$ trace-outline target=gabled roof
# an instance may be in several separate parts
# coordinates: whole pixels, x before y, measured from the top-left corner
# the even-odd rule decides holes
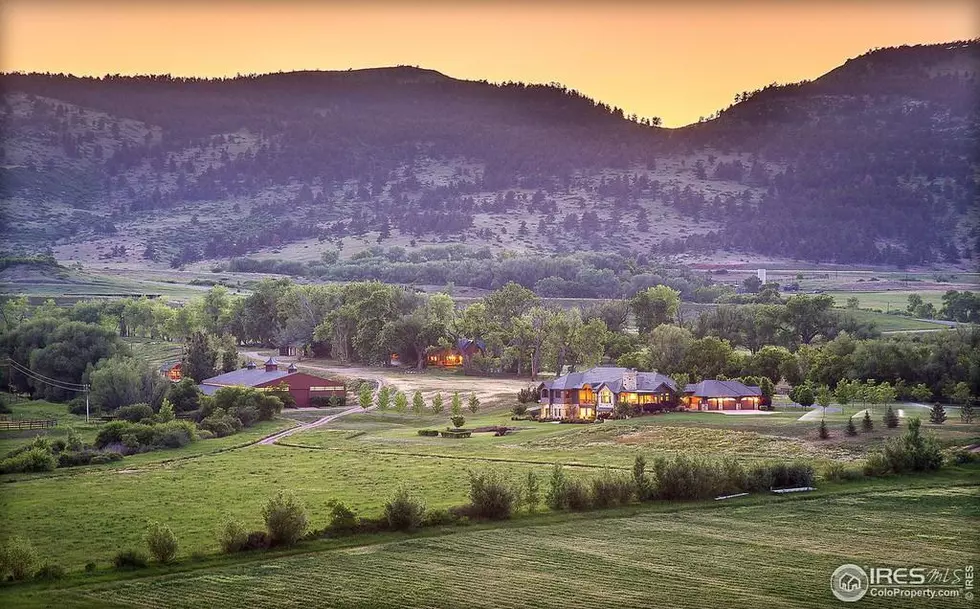
[[[289,376],[291,373],[286,370],[279,370],[267,371],[263,368],[247,369],[249,368],[243,368],[206,379],[201,382],[201,385],[226,386],[244,386],[253,387],[269,381]]]
[[[621,367],[604,367],[600,366],[581,372],[572,373],[541,384],[546,389],[566,390],[579,389],[588,384],[594,389],[598,389],[600,385],[604,385],[615,393],[622,392],[623,378],[630,369]],[[655,372],[636,372],[637,382],[637,392],[654,392],[663,385],[676,392],[678,387],[673,380],[665,375]]]
[[[472,339],[462,338],[457,340],[456,344],[457,350],[464,351],[473,348],[479,349],[481,351],[485,351],[485,342],[481,339]]]
[[[705,398],[736,398],[762,395],[761,388],[754,386],[747,386],[740,382],[735,380],[704,380],[699,383],[686,385],[683,393]]]

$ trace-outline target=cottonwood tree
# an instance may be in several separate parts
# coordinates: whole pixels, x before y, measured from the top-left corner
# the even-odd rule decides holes
[[[648,334],[653,328],[661,324],[670,323],[676,318],[680,302],[680,292],[663,285],[659,285],[637,292],[630,300],[630,305],[635,317],[640,335]]]

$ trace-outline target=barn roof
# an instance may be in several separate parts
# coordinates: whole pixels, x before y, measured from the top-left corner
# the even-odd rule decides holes
[[[246,386],[253,387],[274,380],[288,376],[292,373],[286,370],[277,370],[267,371],[262,368],[249,369],[243,368],[206,379],[201,382],[201,385],[228,386]]]

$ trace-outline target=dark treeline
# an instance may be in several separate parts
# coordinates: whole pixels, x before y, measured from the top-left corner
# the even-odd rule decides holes
[[[1,149],[3,195],[24,200],[60,200],[78,208],[78,216],[11,236],[35,241],[114,232],[115,225],[140,213],[166,213],[171,207],[219,202],[231,208],[219,226],[193,221],[173,229],[162,256],[178,265],[202,258],[239,256],[256,249],[315,236],[332,239],[376,231],[382,240],[391,235],[499,237],[503,229],[473,222],[479,214],[530,213],[525,228],[556,250],[630,248],[629,234],[655,223],[652,211],[665,204],[695,224],[708,219],[722,226],[715,234],[676,236],[654,247],[661,253],[730,249],[809,260],[910,265],[937,261],[954,262],[977,251],[976,229],[965,243],[949,238],[977,198],[976,77],[955,67],[976,57],[978,42],[874,51],[813,82],[771,87],[743,96],[714,120],[668,132],[560,86],[458,81],[430,71],[407,67],[330,73],[306,72],[205,80],[159,76],[87,78],[39,74],[0,75],[6,140]],[[651,177],[662,163],[684,159],[678,175]],[[727,194],[706,194],[706,181],[725,181]],[[433,180],[432,168],[453,172],[449,179]]]

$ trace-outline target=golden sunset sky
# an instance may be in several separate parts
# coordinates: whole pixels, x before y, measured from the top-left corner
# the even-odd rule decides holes
[[[874,47],[976,38],[980,13],[973,2],[955,0],[818,2],[793,1],[591,2],[530,1],[526,2],[450,1],[381,2],[249,1],[0,0],[0,70],[65,72],[81,75],[168,73],[179,75],[213,76],[311,69],[330,70],[397,65],[418,65],[458,78],[496,81],[558,82],[642,117],[661,116],[667,126],[685,125],[728,105],[736,93],[772,83],[812,79]]]

